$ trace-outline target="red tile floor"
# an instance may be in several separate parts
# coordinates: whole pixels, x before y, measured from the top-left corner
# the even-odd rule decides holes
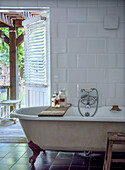
[[[41,152],[33,166],[29,162],[29,158],[32,154],[32,152],[26,143],[0,143],[0,170],[101,170],[103,169],[104,153],[105,152],[91,152],[89,155],[85,156],[84,152],[68,152],[46,151],[46,153]],[[115,163],[111,165],[111,170],[125,170],[125,164],[121,163]],[[121,158],[125,158],[125,153],[113,153],[113,157]]]

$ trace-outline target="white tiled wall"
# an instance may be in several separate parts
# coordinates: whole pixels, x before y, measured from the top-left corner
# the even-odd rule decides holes
[[[75,105],[77,105],[79,95],[80,95],[79,89],[89,87],[94,87],[98,89],[99,93],[99,105],[111,105],[116,104],[125,106],[125,0],[10,0],[0,0],[0,7],[50,7],[51,25],[51,49],[52,91],[57,90],[62,87],[66,88],[68,97],[68,101]],[[107,15],[118,16],[118,29],[104,29],[104,17]]]

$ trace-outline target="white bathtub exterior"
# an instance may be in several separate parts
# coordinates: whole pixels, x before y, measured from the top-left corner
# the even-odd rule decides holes
[[[15,117],[19,118],[22,126],[29,142],[31,140],[38,145],[43,149],[48,150],[58,150],[77,151],[92,150],[96,151],[97,150],[104,151],[106,148],[106,138],[107,132],[125,132],[125,108],[120,108],[123,110],[119,112],[112,112],[110,111],[111,107],[103,107],[99,108],[95,116],[93,117],[82,117],[79,113],[77,107],[71,107],[66,113],[64,117],[37,117],[38,113],[42,111],[46,107],[35,107],[31,108],[23,108],[16,111]],[[125,151],[125,149],[124,145],[120,146],[114,147],[115,150]]]

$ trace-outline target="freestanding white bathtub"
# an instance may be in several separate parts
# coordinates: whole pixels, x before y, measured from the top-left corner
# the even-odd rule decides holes
[[[98,108],[97,112],[94,117],[83,117],[79,114],[78,109],[79,108],[75,107],[71,106],[68,110],[63,117],[39,117],[37,116],[41,111],[46,109],[46,107],[34,107],[24,108],[18,109],[14,115],[14,117],[19,118],[21,124],[28,140],[29,141],[31,140],[41,148],[45,150],[54,150],[77,151],[86,151],[91,150],[98,151],[96,150],[104,151],[106,148],[106,138],[107,132],[125,132],[125,107],[120,107],[122,111],[110,111],[111,107],[102,107]],[[121,146],[120,147],[116,146],[115,150],[119,149],[123,151],[125,151],[125,147]]]

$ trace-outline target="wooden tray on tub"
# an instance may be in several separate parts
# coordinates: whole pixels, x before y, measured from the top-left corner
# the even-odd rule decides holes
[[[47,108],[47,109],[43,111],[38,114],[39,117],[44,117],[48,116],[52,117],[50,116],[57,117],[63,117],[64,115],[71,105],[72,104],[68,104],[68,105],[65,106],[67,107],[51,107],[51,106]]]

